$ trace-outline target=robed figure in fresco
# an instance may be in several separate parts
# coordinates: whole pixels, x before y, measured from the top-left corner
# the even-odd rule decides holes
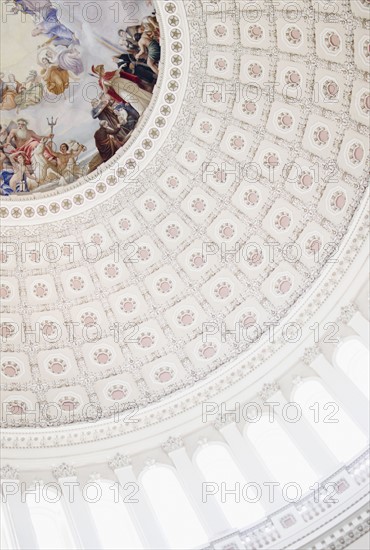
[[[47,57],[42,59],[43,67],[41,71],[41,75],[46,85],[47,90],[51,93],[55,95],[59,95],[63,94],[65,90],[69,87],[69,82],[70,80],[68,71],[51,62]]]
[[[92,67],[92,71],[99,77],[99,85],[103,91],[118,103],[130,103],[141,116],[149,104],[152,98],[152,94],[145,90],[141,89],[139,85],[134,81],[136,75],[127,75],[131,78],[122,78],[119,70],[108,72],[105,71],[104,65],[99,65],[95,67]]]
[[[11,153],[21,153],[23,154],[26,165],[31,165],[32,161],[32,155],[35,148],[36,148],[43,137],[36,134],[33,130],[29,129],[27,120],[23,119],[18,119],[16,128],[10,131],[5,144],[12,148]],[[54,158],[53,152],[47,148],[45,156],[50,158]],[[48,138],[54,137],[51,134]]]
[[[119,149],[122,145],[121,141],[117,139],[117,135],[120,131],[120,125],[118,125],[114,128],[110,128],[106,120],[101,120],[99,129],[95,132],[94,137],[97,149],[103,162],[108,161]]]
[[[107,98],[103,96],[99,99],[93,99],[91,102],[92,109],[91,114],[94,119],[104,120],[108,123],[109,127],[114,128],[120,125],[121,129],[117,136],[116,136],[119,140],[124,142],[129,133],[134,129],[139,118],[138,112],[128,103],[123,104],[123,103],[116,107],[116,111],[113,107],[114,100]]]
[[[16,96],[15,101],[18,110],[26,109],[31,106],[37,105],[43,98],[43,85],[40,80],[40,78],[35,70],[31,70],[26,80],[22,86],[20,93]]]
[[[57,9],[52,8],[43,13],[43,21],[42,21],[36,25],[32,32],[32,36],[45,35],[48,37],[48,41],[44,45],[52,43],[55,47],[60,45],[68,47],[74,44],[79,44],[79,41],[71,30],[59,21],[57,14]]]
[[[1,97],[0,110],[11,110],[15,109],[17,105],[16,100],[18,95],[21,90],[22,85],[18,82],[13,74],[9,74],[8,81],[7,83],[2,80],[2,86]]]
[[[131,80],[138,84],[141,88],[152,93],[158,77],[155,74],[145,63],[139,62],[134,59],[127,53],[124,53],[118,56],[114,56],[112,59],[117,65],[120,70],[120,73],[123,78],[130,80],[130,76],[134,76],[138,80]]]

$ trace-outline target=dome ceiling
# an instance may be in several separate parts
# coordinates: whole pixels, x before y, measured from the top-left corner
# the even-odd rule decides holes
[[[249,349],[271,322],[278,323],[319,275],[326,261],[336,250],[361,201],[365,188],[367,144],[366,129],[370,107],[368,84],[369,41],[367,28],[368,2],[331,2],[335,15],[327,16],[322,2],[315,2],[315,13],[306,2],[300,13],[290,11],[292,2],[275,2],[276,17],[270,18],[271,2],[258,2],[262,12],[256,13],[255,2],[238,2],[239,14],[233,1],[204,3],[195,0],[183,3],[159,2],[155,5],[161,30],[162,63],[155,96],[127,147],[119,154],[119,159],[66,190],[46,192],[41,196],[5,198],[1,210],[4,240],[1,258],[4,276],[1,285],[3,350],[1,365],[3,398],[9,405],[6,421],[10,425],[31,425],[36,417],[20,413],[38,405],[51,405],[35,422],[41,425],[82,421],[95,409],[107,418],[119,409],[142,407],[207,377]]]

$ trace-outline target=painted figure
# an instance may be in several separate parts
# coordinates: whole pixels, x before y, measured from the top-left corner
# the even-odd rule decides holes
[[[61,45],[67,47],[73,44],[79,44],[79,41],[76,37],[73,32],[60,22],[57,16],[57,9],[53,8],[43,14],[43,20],[36,25],[32,32],[32,36],[37,36],[42,34],[48,36],[48,41],[43,46],[51,43],[55,46]]]
[[[43,11],[48,12],[52,6],[51,4],[51,0],[14,0],[15,4],[15,9],[19,10],[30,15],[35,15]]]
[[[43,86],[37,73],[35,70],[31,70],[19,94],[16,96],[15,101],[18,110],[22,110],[40,103],[43,97]]]
[[[82,175],[81,169],[77,163],[78,156],[83,152],[86,151],[86,146],[74,142],[75,147],[70,146],[66,143],[62,143],[60,147],[60,152],[53,152],[56,159],[56,168],[58,172],[64,179],[67,183],[71,183],[75,181]]]
[[[6,84],[3,79],[4,79],[5,75],[5,74],[1,72],[0,75],[0,105],[2,102],[3,94],[5,90],[6,86]]]
[[[158,64],[160,60],[161,50],[158,40],[154,38],[154,34],[150,31],[146,31],[141,34],[137,33],[135,36],[139,46],[139,51],[135,57],[138,60],[146,56],[148,66],[155,74],[159,75]]]
[[[143,19],[140,27],[140,31],[147,32],[157,41],[159,42],[160,40],[160,28],[156,17],[152,15],[153,16],[148,16]]]
[[[106,120],[102,120],[100,123],[100,128],[96,131],[94,135],[96,147],[103,161],[104,162],[108,161],[118,150],[122,146],[122,142],[118,140],[115,136],[119,133],[120,129],[120,125],[117,125],[115,129],[110,128]]]
[[[32,172],[35,178],[40,185],[55,181],[61,184],[65,184],[66,182],[63,176],[57,171],[55,154],[49,149],[47,147],[48,138],[44,136],[37,144],[33,151],[31,159]]]
[[[35,178],[27,168],[24,159],[24,155],[21,151],[5,155],[8,161],[8,165],[7,169],[3,169],[0,173],[2,181],[0,184],[1,194],[5,195],[9,195],[15,192],[28,192],[33,190],[39,186]]]
[[[91,102],[92,109],[91,114],[94,119],[105,120],[111,128],[115,127],[119,124],[118,117],[112,108],[112,104],[111,100],[107,99],[93,99]]]
[[[156,82],[157,76],[150,68],[147,64],[143,63],[137,61],[128,54],[122,54],[119,56],[114,56],[112,59],[117,65],[119,67],[122,78],[130,79],[129,75],[135,76],[138,80],[136,81],[141,88],[152,93],[154,86]]]
[[[22,152],[24,155],[26,165],[31,165],[32,161],[32,153],[39,143],[43,138],[30,129],[28,129],[28,122],[24,119],[17,119],[17,128],[10,131],[5,144],[13,148],[10,153]],[[53,157],[52,151],[46,150],[46,154],[51,158]],[[49,134],[48,138],[52,138],[53,136]]]
[[[22,86],[16,79],[14,74],[9,74],[8,81],[3,83],[2,94],[2,100],[0,106],[0,110],[14,110],[17,106],[16,102],[16,98],[20,91]]]
[[[77,76],[83,73],[84,67],[82,61],[80,52],[78,51],[76,47],[73,45],[66,49],[65,48],[58,54],[57,58],[56,63],[60,68],[71,72]]]
[[[139,118],[139,114],[133,106],[128,103],[124,104],[121,104],[116,107],[116,111],[118,112],[118,118],[123,117],[124,119],[123,123],[120,121],[124,128],[127,132],[131,132],[135,127],[137,123]]]
[[[41,72],[42,77],[46,85],[47,90],[51,93],[55,95],[62,95],[69,86],[69,74],[67,70],[63,69],[57,65],[53,64],[47,57],[42,58],[43,68]]]
[[[104,65],[99,65],[92,68],[93,72],[99,76],[99,84],[103,91],[112,97],[117,103],[126,102],[131,104],[141,116],[151,101],[152,95],[148,92],[141,89],[136,83],[121,77],[119,70],[110,72],[105,71]]]

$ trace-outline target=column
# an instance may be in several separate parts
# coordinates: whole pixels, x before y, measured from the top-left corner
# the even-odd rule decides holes
[[[356,386],[343,372],[340,368],[334,368],[324,355],[322,354],[313,359],[310,365],[320,378],[325,381],[327,387],[329,388],[342,404],[347,413],[368,437],[369,430],[369,402],[365,396]]]
[[[359,310],[365,319],[369,320],[369,303],[368,290],[368,286],[369,285],[365,284],[360,292],[357,296],[354,301],[354,304]]]
[[[2,502],[6,505],[6,509],[10,522],[10,527],[11,535],[20,550],[39,550],[38,542],[32,521],[29,509],[27,504],[21,493],[21,485],[18,479],[18,475],[17,471],[9,466],[4,466],[1,470],[1,482]]]
[[[335,339],[339,339],[339,345],[341,340],[352,337],[358,336],[354,329],[350,326],[349,321],[353,318],[354,312],[352,308],[347,315],[343,314],[344,321],[340,318],[336,323],[338,327],[338,333],[334,337]],[[327,342],[323,345],[327,346]]]
[[[274,477],[265,465],[263,461],[249,440],[243,436],[234,422],[220,423],[216,425],[222,435],[229,446],[234,459],[247,481],[256,483],[261,487],[262,493],[260,502],[264,509],[267,515],[274,510],[286,505],[280,490],[274,491],[274,502],[270,502],[269,495],[269,491],[267,483],[276,481]]]
[[[339,326],[339,333],[334,336],[339,339],[338,345],[325,343],[323,347],[323,352],[330,362],[330,352],[335,353],[344,340],[351,338],[360,338],[365,346],[369,348],[369,322],[357,309],[352,303],[347,308],[343,308],[342,314],[336,324]],[[326,348],[329,348],[328,353],[326,353]]]
[[[214,495],[208,495],[205,503],[202,498],[202,488],[204,480],[198,470],[190,459],[188,455],[181,439],[170,437],[162,446],[163,450],[168,453],[176,468],[177,472],[190,501],[198,516],[208,536],[211,540],[219,537],[231,531],[232,527],[225,516]]]
[[[64,463],[52,471],[60,486],[64,498],[63,501],[65,505],[67,515],[77,547],[81,547],[85,550],[102,550],[103,548],[88,504],[84,499],[74,468]]]
[[[290,422],[283,417],[282,410],[288,402],[281,390],[276,391],[267,401],[274,402],[278,402],[280,406],[275,409],[277,414],[281,420],[281,424],[283,428],[289,435],[292,441],[298,448],[318,475],[322,478],[340,468],[341,464],[320,437],[314,430],[309,423],[303,416],[296,422]],[[299,384],[302,380],[300,379],[294,383]]]
[[[370,325],[368,320],[364,317],[360,311],[357,311],[349,322],[350,327],[357,333],[366,347],[369,348],[370,346]]]
[[[134,473],[131,463],[130,457],[117,453],[113,459],[109,463],[110,468],[113,470],[121,486],[124,488],[127,483],[135,484],[138,488],[137,498],[138,502],[125,504],[146,548],[150,550],[162,550],[169,549],[169,544],[163,531],[157,519],[155,512],[147,498],[144,489],[139,483]]]

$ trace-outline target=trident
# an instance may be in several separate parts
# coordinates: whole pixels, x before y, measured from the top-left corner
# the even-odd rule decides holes
[[[47,118],[47,122],[50,127],[50,133],[54,135],[54,127],[57,125],[58,119],[57,117],[55,121],[54,120],[53,116],[52,116],[50,121],[48,117]],[[55,143],[52,141],[51,140],[51,145],[55,147]]]

